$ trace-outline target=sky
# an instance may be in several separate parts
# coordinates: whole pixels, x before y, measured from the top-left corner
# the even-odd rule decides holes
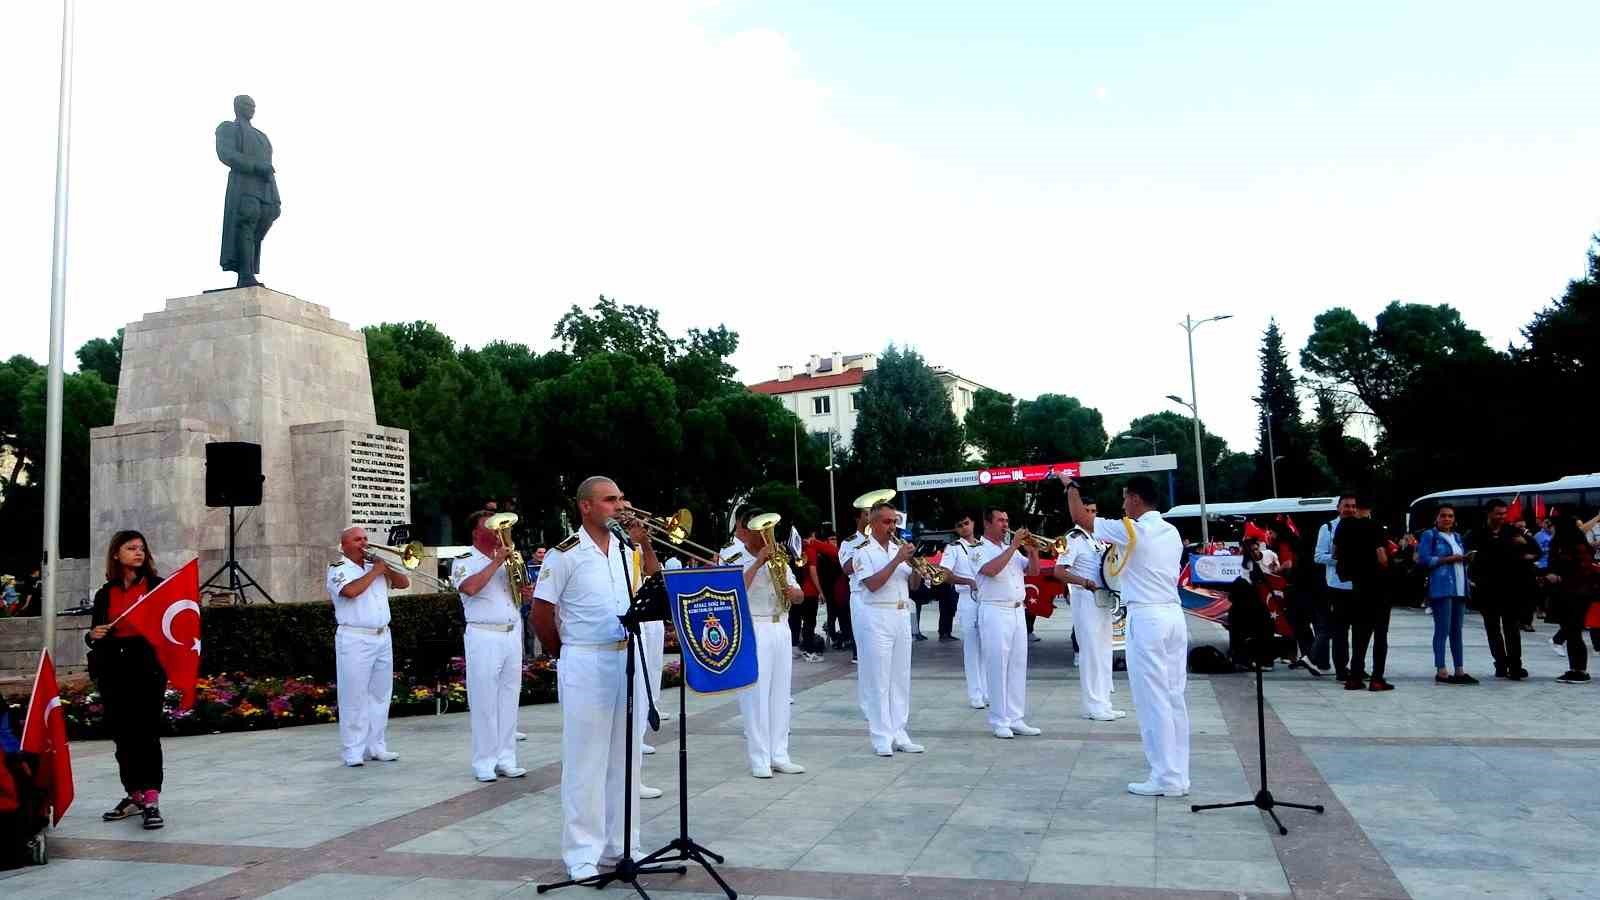
[[[424,318],[467,345],[503,338],[546,350],[558,316],[601,295],[659,309],[669,331],[724,324],[742,337],[735,363],[749,383],[818,354],[913,346],[931,362],[1018,397],[1064,392],[1102,410],[1110,433],[1190,392],[1183,316],[1232,315],[1194,332],[1199,401],[1205,424],[1239,449],[1254,448],[1257,348],[1270,316],[1282,326],[1295,363],[1317,312],[1344,305],[1369,320],[1391,300],[1450,304],[1499,347],[1583,270],[1590,235],[1600,230],[1599,3],[1156,3],[750,2],[532,3],[78,2],[65,338],[68,352],[180,297],[233,284],[217,265],[225,172],[212,137],[237,93],[251,93],[273,147],[284,211],[265,243],[261,279],[356,326]],[[0,3],[0,355],[47,356],[60,16],[57,2]]]

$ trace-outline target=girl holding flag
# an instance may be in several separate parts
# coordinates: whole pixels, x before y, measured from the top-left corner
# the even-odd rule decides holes
[[[90,648],[89,669],[101,697],[108,729],[114,740],[121,781],[128,795],[102,817],[107,822],[141,815],[145,830],[160,829],[164,823],[158,804],[163,775],[162,753],[160,742],[167,677],[151,644],[134,627],[134,620],[121,618],[160,582],[144,536],[136,530],[117,531],[109,545],[106,564],[106,582],[94,596],[90,632],[85,636]]]

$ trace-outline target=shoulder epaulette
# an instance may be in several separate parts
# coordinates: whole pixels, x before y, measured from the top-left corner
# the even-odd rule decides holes
[[[867,535],[862,535],[850,545],[854,549],[859,549],[865,546],[869,539]]]
[[[335,568],[339,567],[342,563],[342,561],[337,560],[330,563],[329,566],[331,568]]]
[[[554,549],[563,552],[567,552],[575,548],[579,542],[579,534],[575,532],[556,545]]]
[[[470,558],[471,554],[470,550],[453,557],[457,560],[462,560]]]
[[[741,561],[744,557],[743,551],[735,551],[730,555],[724,556],[722,561],[727,564],[731,564]]]

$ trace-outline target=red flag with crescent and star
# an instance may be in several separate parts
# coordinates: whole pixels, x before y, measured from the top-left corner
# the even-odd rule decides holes
[[[58,824],[73,801],[75,792],[64,712],[61,708],[56,672],[49,652],[41,655],[24,725],[20,746],[23,751],[37,754],[40,762],[37,778],[38,785],[50,796],[53,824]]]
[[[133,628],[152,645],[172,687],[182,694],[181,708],[189,709],[194,701],[201,651],[201,625],[198,559],[187,563],[145,595],[123,616]]]

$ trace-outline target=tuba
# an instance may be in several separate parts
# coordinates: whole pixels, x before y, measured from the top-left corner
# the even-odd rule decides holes
[[[781,515],[777,513],[764,513],[751,517],[748,521],[747,527],[760,532],[770,554],[766,564],[777,594],[776,607],[779,615],[786,614],[790,608],[790,601],[788,596],[790,559],[782,544],[776,539],[775,528],[781,520]]]
[[[492,515],[483,520],[483,526],[495,533],[502,547],[509,551],[505,563],[505,570],[507,574],[514,603],[522,603],[522,587],[530,584],[528,573],[522,556],[515,546],[511,532],[519,520],[517,513],[504,512]]]

